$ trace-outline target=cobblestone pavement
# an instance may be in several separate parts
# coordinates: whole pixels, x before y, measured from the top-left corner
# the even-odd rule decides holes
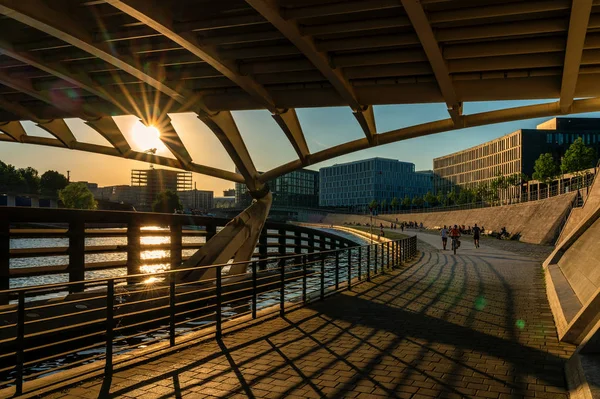
[[[117,371],[109,379],[88,381],[67,391],[51,394],[52,398],[203,398],[226,397],[275,398],[454,398],[465,397],[498,398],[567,398],[563,371],[564,363],[574,349],[571,345],[559,343],[545,295],[540,263],[522,256],[491,248],[469,248],[466,244],[455,257],[448,251],[423,251],[416,263],[318,303],[288,313],[285,318],[275,318],[223,337],[222,342],[210,341],[125,370]]]

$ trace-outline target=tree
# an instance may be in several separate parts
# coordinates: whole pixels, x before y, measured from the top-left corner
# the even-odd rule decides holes
[[[369,203],[369,207],[372,213],[374,211],[378,208],[379,205],[378,202],[374,199]]]
[[[29,194],[38,194],[40,189],[40,178],[37,170],[31,167],[18,169],[18,172],[21,176],[23,180],[23,187],[22,192]]]
[[[560,167],[562,173],[572,173],[579,177],[585,174],[584,170],[594,167],[597,159],[596,151],[593,148],[585,146],[583,139],[579,136],[570,146],[562,159]]]
[[[517,173],[509,176],[507,176],[506,181],[507,185],[517,187],[519,190],[519,201],[521,200],[522,186],[523,183],[528,181],[528,176],[523,173]]]
[[[97,209],[97,204],[91,191],[90,191],[85,183],[71,183],[61,190],[58,193],[59,198],[66,208],[79,209]]]
[[[407,194],[402,201],[402,206],[405,208],[410,208],[411,206],[411,200]]]
[[[429,191],[425,194],[424,199],[424,200],[428,205],[429,207],[433,207],[437,205],[437,197],[430,191]]]
[[[381,202],[381,211],[384,212],[386,211],[387,203],[387,202],[384,198]]]
[[[50,170],[44,173],[41,177],[40,182],[40,186],[42,195],[50,196],[51,197],[56,198],[59,190],[64,189],[69,183],[67,178],[62,174],[56,171]]]
[[[169,189],[158,194],[152,206],[153,212],[172,213],[176,210],[178,211],[184,209],[177,194]]]
[[[394,196],[390,203],[390,205],[393,211],[397,210],[398,206],[399,206],[399,202],[397,198],[395,197]]]
[[[415,207],[419,208],[423,206],[424,201],[422,197],[418,196],[415,196],[412,201],[412,203]]]
[[[0,189],[5,192],[9,192],[13,193],[18,192],[22,190],[25,183],[23,177],[16,168],[12,165],[4,163],[0,161]]]
[[[437,194],[437,200],[438,204],[442,206],[446,206],[447,204],[447,198],[442,191]]]
[[[543,183],[548,184],[558,177],[559,173],[559,169],[551,153],[540,154],[542,155],[535,161],[534,168],[533,179],[537,180]]]
[[[452,205],[456,204],[457,196],[457,194],[455,190],[453,190],[448,193],[447,198],[448,205]]]

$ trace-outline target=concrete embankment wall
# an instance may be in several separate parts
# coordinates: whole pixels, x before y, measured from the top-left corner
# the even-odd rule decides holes
[[[563,241],[568,235],[572,233],[579,224],[590,217],[600,205],[600,178],[596,178],[593,184],[590,188],[584,204],[582,208],[574,208],[571,213],[560,235],[559,241]]]
[[[520,240],[524,242],[549,245],[554,243],[558,236],[561,225],[568,212],[576,194],[570,193],[543,200],[532,202],[498,207],[455,211],[389,215],[379,215],[380,219],[391,221],[414,221],[421,223],[430,228],[443,225],[456,224],[471,226],[476,223],[480,226],[484,226],[486,230],[499,231],[502,227],[506,227],[507,231],[512,234],[520,234]],[[323,217],[319,216],[319,222],[329,224],[359,223],[363,224],[370,223],[370,216],[358,215],[329,214]],[[374,224],[379,225],[379,221]]]

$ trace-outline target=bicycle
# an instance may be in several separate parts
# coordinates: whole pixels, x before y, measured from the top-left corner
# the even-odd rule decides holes
[[[450,238],[452,239],[451,244],[451,245],[454,255],[456,255],[456,251],[459,246],[458,239],[459,238],[455,236]]]

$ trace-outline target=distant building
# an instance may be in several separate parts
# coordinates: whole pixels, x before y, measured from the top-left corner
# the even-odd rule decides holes
[[[127,185],[115,185],[117,186],[98,187],[93,190],[91,190],[96,200],[108,201],[110,202],[128,204],[138,208],[142,202],[144,195],[143,189],[140,187],[134,187]]]
[[[181,202],[184,209],[194,209],[202,211],[206,211],[214,207],[214,195],[213,191],[198,190],[194,189],[194,190],[181,191],[177,192]]]
[[[273,195],[273,206],[288,207],[303,207],[314,208],[318,207],[319,201],[319,172],[305,169],[301,169],[276,178],[267,183]],[[246,207],[252,202],[252,198],[248,192],[246,185],[241,183],[236,183],[235,195],[236,201],[236,205],[240,207]]]
[[[473,187],[481,183],[488,183],[499,174],[508,175],[523,173],[531,178],[534,171],[534,164],[541,153],[552,153],[558,163],[572,142],[581,137],[586,145],[593,146],[600,155],[600,118],[554,118],[537,126],[537,129],[522,129],[499,138],[471,148],[434,159],[434,183],[436,192],[449,192],[456,186],[463,187]]]
[[[168,190],[176,192],[183,191],[188,191],[192,190],[192,172],[183,172],[164,169],[157,169],[152,168],[144,170],[131,170],[131,187],[140,187],[143,194],[140,203],[138,204],[141,209],[150,209],[157,195],[161,192]]]
[[[233,189],[224,190],[223,193],[223,197],[235,197],[235,192],[236,194],[235,188],[231,188]]]
[[[340,164],[320,169],[320,199],[319,203],[321,207],[352,207],[358,211],[365,211],[373,200],[381,203],[384,199],[389,205],[394,197],[400,201],[407,196],[412,199],[417,196],[422,196],[433,189],[433,171],[415,172],[415,164],[391,159],[379,158],[372,158],[364,160]]]
[[[230,196],[226,197],[214,197],[214,208],[221,209],[233,208],[236,207],[236,200],[235,196]]]

